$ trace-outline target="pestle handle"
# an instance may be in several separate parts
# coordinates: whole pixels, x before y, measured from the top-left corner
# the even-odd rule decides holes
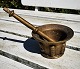
[[[29,28],[35,31],[36,31],[36,28],[31,24],[27,21],[22,18],[16,14],[15,14],[13,10],[11,11],[7,8],[3,8],[4,11],[8,13],[10,17],[12,16],[23,24]]]
[[[11,12],[8,8],[4,8],[2,9],[10,15],[8,16],[12,16],[23,24],[35,32],[39,35],[46,39],[47,40],[52,42],[55,43],[55,41],[42,32],[38,30],[35,26],[31,24],[27,21],[23,19],[23,18],[16,14],[15,14],[13,10]]]

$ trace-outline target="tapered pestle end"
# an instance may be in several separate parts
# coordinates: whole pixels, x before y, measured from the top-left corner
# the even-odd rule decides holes
[[[4,7],[3,10],[8,13],[11,11],[8,9],[9,8]]]
[[[9,14],[9,18],[10,17],[14,14],[14,10],[10,11],[8,8],[4,7],[3,10]]]

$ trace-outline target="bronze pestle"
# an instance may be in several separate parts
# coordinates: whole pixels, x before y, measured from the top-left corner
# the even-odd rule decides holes
[[[15,14],[13,10],[11,12],[8,8],[4,8],[2,9],[10,15],[8,16],[12,16],[23,24],[38,34],[49,41],[54,42],[54,40],[50,38],[45,34],[39,30],[37,29],[39,28],[37,28],[27,21],[21,17],[19,15]]]

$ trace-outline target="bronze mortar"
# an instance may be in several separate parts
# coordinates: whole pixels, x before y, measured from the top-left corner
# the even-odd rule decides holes
[[[72,37],[74,33],[72,29],[66,26],[57,24],[48,24],[46,25],[45,25],[37,27],[38,29],[51,38],[55,41],[54,43],[49,41],[37,34],[33,31],[32,30],[32,35],[34,38],[35,39],[38,41],[41,49],[42,56],[46,57],[47,58],[53,59],[61,57],[64,53],[66,45],[66,41],[67,41],[72,38]]]

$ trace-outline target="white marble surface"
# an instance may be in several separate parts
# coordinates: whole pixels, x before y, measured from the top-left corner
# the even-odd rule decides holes
[[[26,49],[24,49],[24,43],[16,42],[15,41],[10,41],[10,40],[3,40],[3,39],[0,39],[0,50],[4,51],[5,52],[12,54],[12,55],[14,55],[29,61],[31,61],[31,62],[41,65],[42,66],[46,67],[46,68],[49,68],[49,69],[80,69],[80,51],[76,51],[76,50],[68,49],[67,47],[63,56],[57,59],[48,59],[41,56],[40,54],[37,53],[29,52],[29,51],[27,51]],[[45,15],[46,17],[43,16],[41,16],[43,14],[42,12],[41,13],[39,12],[37,13],[36,12],[35,13],[31,11],[32,13],[26,12],[26,11],[22,14],[23,11],[25,10],[20,11],[20,10],[15,10],[18,13],[19,12],[19,15],[21,15],[22,17],[29,21],[29,22],[31,22],[32,24],[40,26],[39,25],[42,25],[42,24],[50,24],[51,23],[51,24],[55,24],[56,22],[57,24],[62,24],[71,27],[74,30],[74,37],[72,39],[67,42],[67,45],[73,46],[72,47],[77,47],[77,48],[80,48],[80,45],[79,42],[80,42],[80,22],[79,23],[80,15],[73,15],[71,14],[70,15],[69,14],[67,15],[67,14],[60,14],[58,15],[58,14],[53,13],[53,14],[52,13],[49,13]],[[9,32],[15,32],[15,33],[18,33],[22,35],[24,34],[25,35],[31,36],[31,30],[27,28],[16,20],[13,17],[9,18],[8,15],[5,12],[2,11],[2,9],[0,9],[1,11],[0,13],[1,15],[0,15],[0,30],[9,31]],[[21,36],[13,35],[14,34],[4,33],[4,32],[0,32],[0,37],[7,37],[7,38],[14,39],[14,40],[26,41],[28,38],[25,38],[25,37],[20,37]],[[56,15],[54,16],[56,18],[58,17],[59,18],[59,20],[55,20],[55,19],[53,19],[52,15]],[[69,21],[65,21],[68,20],[69,18],[71,19]],[[62,18],[67,20],[62,20]],[[33,15],[33,14],[36,14],[36,15]],[[49,14],[52,14],[52,15],[49,15]],[[49,16],[50,16],[50,19],[49,19]],[[61,17],[61,20],[60,20],[60,17]],[[28,13],[30,14],[28,15]],[[32,16],[30,16],[31,14]],[[62,16],[59,15],[62,15]],[[71,16],[69,17],[69,16]],[[38,14],[38,15],[37,14]],[[41,15],[40,14],[41,14]],[[28,15],[28,16],[27,16]],[[36,15],[37,15],[37,16]],[[39,15],[39,16],[38,16]],[[48,17],[48,18],[47,17]],[[52,18],[51,17],[52,17]]]
[[[0,56],[0,69],[33,69],[25,65],[11,59],[5,57],[1,55]]]

